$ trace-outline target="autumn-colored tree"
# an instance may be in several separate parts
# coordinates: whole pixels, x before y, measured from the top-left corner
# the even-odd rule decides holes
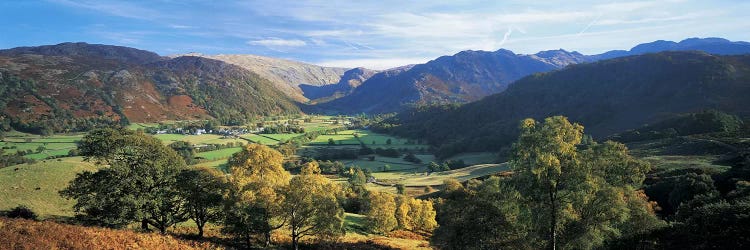
[[[411,224],[409,227],[412,231],[417,232],[430,233],[438,226],[435,218],[436,216],[436,212],[431,201],[410,198],[409,205],[409,210],[407,214]]]
[[[300,175],[296,176],[291,180],[288,188],[283,206],[284,215],[288,222],[289,228],[291,235],[293,247],[295,250],[299,249],[299,240],[306,236],[315,236],[322,240],[331,240],[339,237],[345,233],[343,225],[344,217],[344,211],[337,199],[341,188],[322,175],[318,163],[314,161],[308,163],[303,166]]]
[[[395,215],[396,209],[396,204],[394,195],[383,192],[370,192],[368,196],[367,207],[365,214],[367,218],[367,223],[368,227],[372,232],[379,233],[388,233],[395,229],[398,225]]]
[[[249,244],[252,235],[263,235],[263,244],[267,246],[271,244],[271,235],[272,231],[282,227],[285,223],[281,209],[284,198],[282,191],[289,183],[290,175],[283,167],[283,156],[277,151],[267,146],[259,144],[248,144],[242,150],[231,157],[228,162],[229,169],[231,174],[229,178],[229,192],[226,199],[228,201],[225,210],[225,226],[224,231],[242,238]]]
[[[395,216],[397,223],[397,228],[407,230],[411,230],[413,224],[412,219],[409,215],[411,207],[411,203],[413,199],[407,196],[402,195],[398,195],[395,199],[396,203],[396,207]]]

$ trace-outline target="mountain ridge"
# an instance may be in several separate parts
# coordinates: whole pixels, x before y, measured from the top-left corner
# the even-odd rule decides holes
[[[494,51],[476,51],[472,50],[462,51],[450,56],[442,56],[423,64],[416,65],[407,70],[400,76],[381,76],[377,74],[363,83],[348,96],[308,109],[317,112],[332,112],[353,113],[364,112],[379,113],[398,112],[409,106],[417,105],[449,103],[463,103],[475,101],[485,96],[503,91],[516,80],[532,74],[561,69],[569,65],[592,62],[612,58],[664,51],[698,50],[718,54],[739,54],[750,53],[750,42],[734,42],[719,38],[690,38],[679,42],[658,41],[638,45],[627,51],[617,50],[595,55],[585,55],[574,51],[570,52],[562,49],[542,51],[535,54],[517,54],[504,48]]]

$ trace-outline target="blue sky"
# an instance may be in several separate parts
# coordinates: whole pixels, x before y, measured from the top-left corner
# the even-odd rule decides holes
[[[593,54],[615,49],[628,49],[636,44],[658,40],[680,40],[691,37],[721,37],[736,41],[750,41],[750,1],[645,0],[641,1],[533,1],[512,0],[508,1],[287,1],[184,1],[172,0],[126,1],[53,0],[41,1],[3,0],[0,4],[0,48],[49,44],[73,41],[119,45],[144,49],[167,55],[195,52],[207,54],[253,54],[290,59],[330,66],[354,67],[359,66],[381,69],[414,63],[422,63],[442,55],[449,55],[464,50],[496,50],[502,47],[520,54],[560,48]]]

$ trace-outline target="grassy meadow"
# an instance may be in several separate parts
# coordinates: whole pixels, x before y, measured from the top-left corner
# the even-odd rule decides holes
[[[88,162],[83,162],[81,157],[70,157],[58,159],[41,161],[33,164],[22,164],[4,168],[0,168],[0,210],[7,210],[20,205],[24,205],[32,209],[43,218],[48,217],[69,216],[73,216],[72,206],[74,205],[74,201],[67,200],[59,196],[58,191],[66,187],[71,180],[75,178],[76,174],[85,171],[93,171],[98,168],[93,164]]]

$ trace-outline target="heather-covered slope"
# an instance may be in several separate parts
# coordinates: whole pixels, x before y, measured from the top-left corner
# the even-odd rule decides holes
[[[14,128],[18,130],[37,133],[80,131],[103,125],[128,122],[151,122],[167,120],[218,119],[225,123],[234,123],[255,116],[300,112],[297,107],[268,81],[247,70],[215,60],[186,57],[167,60],[149,52],[123,47],[77,43],[21,49],[0,50],[0,110],[4,129]]]

